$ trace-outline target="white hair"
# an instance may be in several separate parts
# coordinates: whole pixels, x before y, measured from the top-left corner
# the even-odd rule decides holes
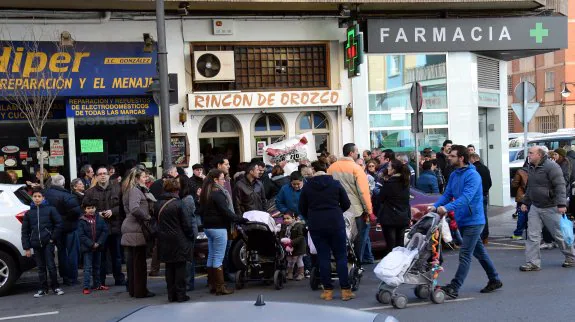
[[[65,180],[64,176],[63,176],[59,174],[56,175],[51,177],[51,185],[60,187],[64,187],[65,181]]]

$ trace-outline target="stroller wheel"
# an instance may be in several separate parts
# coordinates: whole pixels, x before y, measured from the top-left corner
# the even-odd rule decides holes
[[[376,295],[376,297],[377,301],[383,304],[390,304],[392,300],[392,293],[386,290],[379,290],[379,291]]]
[[[431,293],[430,298],[433,303],[438,304],[442,304],[445,300],[445,292],[439,288],[437,288]]]
[[[430,297],[430,290],[428,285],[417,285],[415,289],[414,290],[415,296],[421,299],[426,299]]]
[[[358,269],[357,267],[352,267],[349,273],[349,280],[351,287],[352,291],[358,291],[361,278],[359,267]]]
[[[283,288],[284,286],[284,281],[285,277],[281,270],[276,270],[274,273],[274,285],[276,290],[279,290]]]
[[[391,301],[393,306],[398,309],[402,309],[406,307],[407,305],[408,300],[406,296],[401,294],[393,297],[392,297]]]
[[[311,271],[309,281],[310,279],[310,288],[315,291],[316,290],[319,288],[320,279],[319,278],[318,269],[315,267],[313,267]]]
[[[246,277],[246,272],[242,270],[240,270],[236,272],[235,280],[236,282],[235,286],[238,290],[243,288],[245,287]]]

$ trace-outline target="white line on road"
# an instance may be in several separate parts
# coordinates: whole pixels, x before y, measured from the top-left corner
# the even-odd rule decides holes
[[[21,315],[16,316],[0,317],[0,320],[6,320],[17,319],[34,317],[50,315],[54,315],[59,314],[59,311],[53,311],[49,312]]]
[[[382,306],[363,308],[358,309],[361,311],[370,311],[377,310],[390,309],[394,307],[392,305],[388,305],[386,306]],[[450,300],[446,300],[445,303],[457,302],[461,302],[475,299],[471,297],[472,298],[463,298]],[[408,307],[419,306],[434,304],[431,302],[420,302],[416,303],[408,304]]]

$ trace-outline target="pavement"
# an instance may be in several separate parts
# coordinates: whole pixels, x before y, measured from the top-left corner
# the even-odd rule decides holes
[[[449,300],[440,305],[416,298],[411,286],[401,286],[400,291],[410,299],[407,308],[400,310],[378,303],[375,298],[379,282],[373,273],[374,265],[367,265],[356,299],[346,302],[340,301],[338,291],[333,301],[326,302],[319,299],[320,291],[312,291],[307,280],[296,282],[289,281],[284,289],[277,291],[273,287],[251,282],[243,289],[230,296],[212,296],[207,292],[205,276],[197,276],[196,290],[188,293],[194,302],[230,301],[241,300],[255,301],[260,293],[266,301],[293,302],[352,308],[364,311],[390,314],[402,321],[508,321],[532,321],[543,319],[550,321],[573,321],[573,290],[575,286],[575,268],[562,268],[563,256],[557,249],[542,251],[543,269],[538,272],[519,272],[518,267],[524,263],[524,250],[523,241],[514,241],[509,238],[516,225],[512,218],[513,208],[501,208],[491,207],[489,216],[491,235],[487,247],[503,282],[503,288],[491,294],[482,294],[478,291],[486,285],[487,277],[475,259],[468,277],[456,300]],[[113,287],[108,291],[82,295],[80,286],[65,288],[66,294],[61,296],[51,295],[38,299],[32,297],[37,288],[35,276],[31,271],[23,277],[12,294],[0,299],[0,321],[108,321],[120,318],[124,314],[146,305],[167,304],[165,283],[163,277],[149,278],[149,288],[158,295],[148,299],[131,299],[122,287]],[[445,284],[454,276],[458,264],[457,251],[444,251],[444,271],[440,277],[440,284]],[[241,313],[236,321],[241,321]],[[298,321],[295,313],[293,321]]]

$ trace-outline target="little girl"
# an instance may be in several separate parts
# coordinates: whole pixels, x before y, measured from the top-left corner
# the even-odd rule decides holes
[[[281,241],[285,248],[287,253],[288,267],[287,279],[292,280],[294,279],[294,267],[297,262],[297,272],[295,278],[295,280],[299,281],[304,279],[304,267],[303,258],[306,253],[305,228],[304,224],[295,220],[294,215],[290,213],[283,214],[284,223],[282,226],[280,233]]]

